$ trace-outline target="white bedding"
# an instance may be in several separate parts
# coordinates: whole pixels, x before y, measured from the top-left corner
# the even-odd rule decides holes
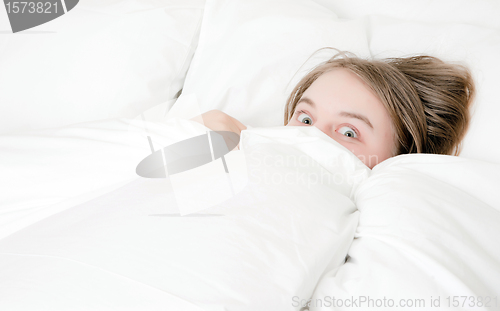
[[[65,163],[56,164],[58,160],[79,155],[79,163],[92,165],[74,169],[78,176],[51,181],[43,190],[53,192],[54,204],[44,206],[15,194],[20,184],[4,182],[2,188],[10,191],[10,201],[1,205],[2,238],[0,242],[1,273],[0,282],[0,310],[34,310],[41,306],[47,310],[64,310],[75,307],[84,310],[115,308],[133,310],[145,309],[158,310],[170,306],[186,310],[297,310],[314,294],[313,299],[344,298],[365,296],[392,299],[433,299],[465,295],[472,297],[496,297],[499,281],[500,252],[495,237],[500,235],[500,196],[490,190],[499,188],[500,167],[484,162],[446,156],[424,155],[404,155],[388,160],[371,171],[347,150],[315,128],[293,127],[253,128],[242,132],[241,151],[246,157],[249,184],[232,198],[213,207],[181,217],[171,183],[166,179],[148,179],[133,177],[134,166],[150,152],[142,127],[133,122],[106,121],[59,129],[57,135],[68,148],[61,154],[55,142],[36,148],[54,161],[50,166],[60,173],[68,169]],[[194,121],[172,119],[164,124],[146,124],[157,148],[204,132],[207,128]],[[90,175],[104,169],[100,186],[109,187],[99,192],[93,191],[95,179],[85,177],[84,170]],[[33,135],[17,135],[14,140],[23,145],[33,141]],[[43,176],[44,166],[30,168],[34,176]],[[39,155],[22,152],[28,164]],[[74,200],[65,201],[57,195],[70,192]],[[32,208],[21,208],[15,203],[32,204]],[[128,167],[130,171],[115,175],[122,167]],[[3,136],[3,145],[7,144],[9,136]],[[97,153],[102,155],[98,162],[93,155]],[[15,153],[4,159],[13,161]],[[351,258],[343,264],[346,254]]]
[[[173,0],[84,0],[68,14],[32,32],[17,35],[1,33],[0,44],[0,272],[0,310],[299,310],[308,303],[311,310],[500,310],[500,185],[500,146],[494,138],[497,132],[500,37],[498,0],[435,0],[431,1],[365,0],[230,0],[185,1]],[[356,157],[315,128],[282,128],[282,112],[289,90],[311,66],[331,56],[331,52],[320,53],[305,62],[311,53],[325,45],[351,51],[363,57],[383,57],[427,53],[471,66],[478,90],[471,127],[461,157],[426,155],[404,155],[387,160],[370,171]],[[241,150],[226,155],[233,183],[235,168],[244,158],[248,185],[209,209],[189,210],[184,207],[173,179],[146,179],[136,176],[136,165],[151,152],[147,136],[151,137],[154,150],[206,132],[207,127],[186,119],[211,109],[220,109],[253,127],[241,133]],[[182,93],[172,109],[167,111],[181,87]],[[292,155],[307,164],[287,162]],[[191,198],[206,201],[197,191]],[[222,167],[221,159],[210,164]]]
[[[208,209],[181,217],[169,179],[136,179],[122,187],[82,204],[78,204],[47,217],[50,208],[44,213],[25,211],[21,215],[32,223],[22,228],[18,221],[7,212],[1,214],[1,221],[8,226],[10,221],[18,224],[0,242],[1,265],[8,268],[0,272],[0,310],[29,310],[41,305],[48,310],[63,310],[76,306],[83,311],[107,307],[133,309],[160,309],[177,304],[181,310],[187,310],[194,305],[204,310],[289,310],[292,296],[310,296],[318,280],[327,266],[336,267],[343,263],[357,224],[358,214],[351,199],[352,191],[367,175],[369,170],[352,154],[315,128],[285,128],[281,127],[244,132],[240,146],[247,159],[249,183],[240,193],[228,200]],[[163,126],[163,133],[195,133],[202,126],[193,121],[173,119]],[[273,161],[291,156],[301,161],[301,165],[285,162],[276,166]],[[274,178],[288,176],[288,182],[276,182]],[[320,183],[316,179],[319,175],[332,181]],[[115,159],[107,158],[103,162],[111,163]]]
[[[162,125],[123,119],[112,119],[112,120],[84,123],[53,129],[20,133],[0,136],[1,156],[0,169],[3,173],[0,178],[0,187],[2,191],[2,199],[0,203],[0,237],[4,237],[14,232],[53,214],[102,194],[106,193],[138,177],[135,171],[135,166],[150,150],[146,135],[151,136],[154,144],[159,146],[166,145],[175,141],[187,138],[205,128],[200,124],[194,124],[188,129],[165,133]]]
[[[500,166],[456,157],[421,154],[398,156],[387,161],[374,169],[371,175],[360,187],[356,193],[355,202],[360,213],[360,217],[354,240],[349,252],[350,260],[338,270],[332,269],[319,284],[312,300],[310,310],[363,310],[370,309],[385,310],[392,306],[400,310],[428,310],[440,306],[439,310],[499,310],[500,278],[500,250],[497,238],[500,234],[500,194],[498,194]],[[340,301],[337,305],[321,305],[320,301],[325,302],[333,296]],[[357,305],[346,306],[340,303],[353,303],[352,297],[357,298]],[[369,306],[368,297],[374,301]],[[366,299],[363,304],[359,299]]]
[[[113,118],[133,118],[148,108],[164,103],[168,107],[177,93],[182,89],[185,76],[197,44],[204,5],[204,0],[85,0],[78,3],[68,14],[32,29],[17,33],[9,33],[10,24],[5,11],[0,11],[0,111],[0,134],[36,129],[53,128],[83,122]]]

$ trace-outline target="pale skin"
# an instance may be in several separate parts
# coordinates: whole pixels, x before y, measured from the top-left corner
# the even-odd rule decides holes
[[[341,68],[337,68],[323,74],[304,92],[295,109],[294,114],[286,126],[315,126],[327,135],[349,150],[361,160],[367,167],[372,168],[379,163],[395,155],[395,136],[390,116],[382,103],[373,91],[357,76],[349,70]],[[218,110],[212,110],[202,114],[205,125],[212,130],[229,130],[239,134],[246,127],[241,122]]]
[[[238,120],[219,110],[211,110],[206,112],[201,115],[203,122],[197,117],[190,119],[202,123],[211,130],[216,131],[231,131],[237,133],[239,136],[241,133],[241,131],[248,128]],[[239,143],[236,148],[239,149]]]

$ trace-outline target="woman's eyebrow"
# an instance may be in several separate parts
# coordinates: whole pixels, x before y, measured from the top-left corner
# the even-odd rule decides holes
[[[307,97],[303,97],[296,103],[298,104],[302,102],[306,103],[307,104],[308,104],[314,108],[315,107],[315,103],[310,99]]]
[[[359,119],[360,120],[364,122],[372,129],[373,129],[373,125],[371,123],[368,118],[363,115],[355,113],[343,111],[338,114],[341,116],[342,116]]]
[[[372,129],[373,129],[373,126],[367,117],[363,115],[351,112],[342,111],[339,115],[341,116],[359,119],[360,120],[364,122]],[[315,107],[315,103],[309,98],[307,97],[303,97],[296,103],[298,104],[302,102],[308,104],[314,108]]]

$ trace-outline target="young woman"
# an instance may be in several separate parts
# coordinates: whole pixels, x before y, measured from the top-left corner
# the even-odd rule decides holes
[[[463,66],[446,63],[434,57],[428,56],[420,56],[379,60],[365,60],[342,52],[318,66],[305,76],[292,91],[285,108],[284,126],[315,126],[352,152],[370,168],[390,157],[410,153],[459,154],[461,142],[469,125],[471,104],[475,93],[475,87],[469,70]],[[212,110],[202,114],[205,125],[213,130],[228,130],[239,133],[247,127],[237,120],[219,110]]]

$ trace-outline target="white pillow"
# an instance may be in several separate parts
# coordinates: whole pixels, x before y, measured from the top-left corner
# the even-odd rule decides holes
[[[306,64],[306,60],[317,50],[327,46],[358,53],[361,56],[369,56],[364,24],[362,20],[344,21],[338,20],[334,13],[310,0],[279,1],[275,0],[251,0],[235,1],[207,0],[198,47],[188,72],[182,94],[174,106],[183,104],[183,96],[196,96],[201,112],[218,108],[246,124],[253,126],[274,126],[283,125],[284,108],[287,97],[300,78],[314,65],[331,57],[336,52],[328,51],[319,53]]]
[[[373,15],[396,18],[414,21],[428,21],[446,23],[463,23],[494,28],[500,28],[500,21],[497,17],[500,9],[500,3],[495,0],[477,0],[473,1],[467,0],[407,0],[403,1],[397,0],[337,0],[333,1],[327,0],[313,0],[316,2],[332,10],[340,18],[353,19]]]
[[[500,106],[498,102],[498,92],[500,65],[500,32],[496,29],[462,23],[418,22],[380,16],[371,16],[366,20],[370,30],[370,50],[376,58],[397,57],[419,54],[427,54],[435,56],[447,61],[466,65],[471,69],[476,86],[477,94],[472,109],[473,114],[470,128],[464,140],[461,156],[469,158],[477,159],[500,163],[500,144],[491,140],[491,135],[500,131],[496,117],[500,114]],[[500,6],[497,12],[500,16]]]
[[[61,126],[80,122],[119,117],[135,117],[144,110],[172,99],[182,87],[187,69],[195,49],[204,4],[204,0],[118,1],[113,0],[97,1],[82,1],[65,15],[33,29],[14,34],[1,34],[0,39],[0,48],[2,52],[0,62],[0,133]],[[1,15],[0,24],[4,30],[10,28],[6,13]]]

